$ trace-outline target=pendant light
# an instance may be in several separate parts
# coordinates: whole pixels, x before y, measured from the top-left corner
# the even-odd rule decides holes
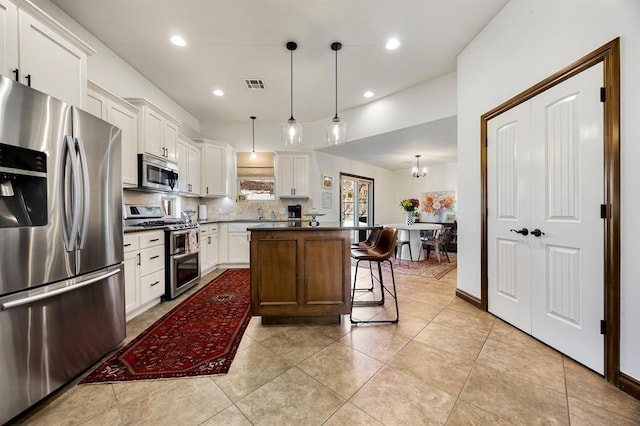
[[[250,116],[250,118],[252,121],[252,148],[251,159],[256,159],[255,144],[255,122],[256,116]]]
[[[418,178],[422,177],[426,177],[428,169],[424,167],[420,170],[419,159],[422,155],[415,155],[416,159],[416,166],[413,167],[411,172],[413,177]]]
[[[335,53],[335,115],[329,124],[326,129],[326,141],[328,145],[337,145],[346,142],[346,136],[347,126],[346,122],[338,117],[337,110],[338,77],[337,56],[338,51],[342,48],[342,44],[339,42],[335,42],[331,44],[331,48]]]
[[[291,95],[291,104],[290,102],[291,112],[290,117],[287,123],[283,124],[283,141],[286,146],[298,146],[302,145],[302,140],[301,136],[302,128],[300,124],[295,121],[293,114],[293,51],[297,49],[297,43],[290,41],[286,43],[286,47],[290,52],[290,64],[291,76],[290,81],[291,87],[290,91]]]

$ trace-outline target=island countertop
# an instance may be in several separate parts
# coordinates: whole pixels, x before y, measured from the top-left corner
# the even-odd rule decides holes
[[[247,230],[252,231],[327,231],[360,230],[382,229],[382,225],[353,226],[349,225],[342,225],[338,222],[328,223],[321,223],[317,226],[314,227],[310,226],[308,221],[303,221],[298,224],[294,225],[289,224],[289,222],[273,222],[256,224],[248,227]]]

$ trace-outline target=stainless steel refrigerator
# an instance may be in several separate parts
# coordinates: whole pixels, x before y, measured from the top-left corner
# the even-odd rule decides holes
[[[121,155],[120,129],[81,110],[4,77],[0,77],[0,424],[8,421],[69,381],[123,342],[125,333],[122,226]]]

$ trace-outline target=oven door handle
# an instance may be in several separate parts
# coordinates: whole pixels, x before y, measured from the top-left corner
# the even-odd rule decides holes
[[[174,255],[170,257],[173,259],[178,261],[183,259],[194,255],[199,253],[199,250],[195,250],[197,251],[192,251],[188,253],[178,255]]]

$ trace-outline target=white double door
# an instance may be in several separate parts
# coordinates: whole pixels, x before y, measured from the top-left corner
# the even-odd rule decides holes
[[[599,323],[604,317],[604,225],[600,215],[600,207],[604,200],[603,127],[603,105],[599,98],[603,79],[602,64],[598,64],[490,120],[487,134],[488,172],[488,304],[490,312],[601,374],[604,369],[604,342]]]

